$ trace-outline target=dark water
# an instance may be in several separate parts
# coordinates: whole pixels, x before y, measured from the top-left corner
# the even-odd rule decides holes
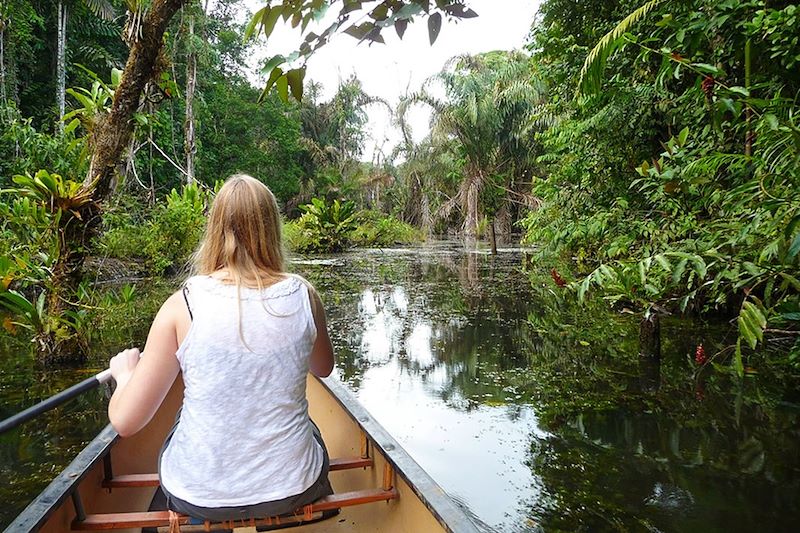
[[[698,343],[711,355],[732,343],[728,325],[669,320],[663,325],[664,361],[659,369],[638,363],[636,318],[608,312],[602,301],[581,309],[547,277],[548,267],[527,264],[523,250],[505,249],[496,257],[464,249],[461,244],[434,242],[420,248],[355,252],[335,257],[297,261],[294,268],[316,284],[325,301],[338,358],[336,371],[365,405],[427,471],[488,531],[793,531],[800,518],[800,396],[788,370],[770,366],[767,353],[748,362],[754,368],[741,383],[721,368],[698,372],[692,357]],[[6,524],[104,423],[104,400],[100,392],[0,439],[0,473],[11,485],[0,485],[0,524]],[[84,376],[77,371],[45,372],[34,369],[27,358],[6,356],[16,347],[0,345],[0,404],[4,416]],[[105,352],[116,342],[143,334],[144,319],[99,343]]]

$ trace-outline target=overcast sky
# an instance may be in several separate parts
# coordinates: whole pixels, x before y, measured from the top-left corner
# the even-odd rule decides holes
[[[402,95],[419,89],[424,80],[440,71],[449,58],[462,54],[473,54],[495,50],[509,50],[523,47],[539,3],[538,0],[470,0],[466,3],[480,15],[476,18],[468,19],[455,23],[445,21],[435,45],[430,46],[425,19],[410,24],[402,42],[391,27],[384,30],[385,45],[361,43],[349,36],[340,34],[318,52],[309,60],[306,78],[323,84],[323,99],[328,100],[335,92],[339,81],[355,73],[362,82],[364,89],[368,94],[386,99],[394,108]],[[376,148],[383,146],[383,152],[388,154],[400,140],[400,134],[391,124],[391,119],[383,106],[372,106],[368,109],[370,141],[361,159],[371,161]],[[300,43],[299,31],[279,22],[273,35],[259,52],[259,58],[294,51]],[[429,114],[424,108],[416,108],[410,117],[415,139],[420,140],[427,132]],[[254,11],[266,5],[263,0],[248,0],[249,7]],[[339,10],[331,8],[330,14]]]

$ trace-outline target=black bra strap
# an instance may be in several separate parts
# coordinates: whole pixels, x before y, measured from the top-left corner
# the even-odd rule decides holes
[[[193,320],[193,316],[190,304],[189,305],[188,294],[188,286],[184,286],[182,290],[183,296],[190,316],[190,320]]]

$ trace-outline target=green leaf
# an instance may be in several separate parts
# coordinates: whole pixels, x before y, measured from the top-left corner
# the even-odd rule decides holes
[[[256,25],[259,24],[263,17],[266,10],[269,9],[269,5],[257,11],[250,20],[247,25],[245,29],[243,40],[246,41],[250,39],[253,36]]]
[[[405,5],[401,8],[397,14],[397,19],[408,19],[412,18],[422,12],[424,8],[420,4],[411,2]]]
[[[266,63],[262,69],[262,72],[271,72],[276,67],[286,62],[286,58],[282,55],[278,54],[269,59]]]
[[[277,79],[275,84],[280,98],[283,102],[288,103],[288,79],[285,74]]]
[[[785,239],[790,239],[795,230],[800,224],[800,215],[796,215],[787,225],[784,231]]]
[[[587,276],[582,282],[579,286],[578,293],[579,302],[582,304],[585,303],[585,298],[591,282],[591,276]]]
[[[746,88],[738,86],[734,86],[727,89],[730,92],[735,94],[746,98],[750,96],[749,92]]]
[[[602,74],[607,60],[616,49],[620,46],[622,38],[634,25],[644,18],[660,4],[665,0],[650,0],[632,12],[626,17],[613,29],[601,38],[597,44],[589,53],[586,58],[579,74],[578,91],[583,94],[590,94],[599,91],[600,87]]]
[[[365,22],[359,25],[351,25],[342,32],[353,37],[360,40],[364,40],[375,28],[374,24],[369,22]]]
[[[703,74],[714,76],[719,76],[722,72],[720,69],[713,65],[706,63],[692,63],[691,66],[697,71]]]
[[[800,252],[800,231],[794,238],[788,249],[787,253],[787,257],[788,261],[792,261]]]
[[[678,142],[680,146],[684,146],[686,144],[689,134],[689,128],[687,127],[682,130],[681,131],[678,136]]]
[[[315,22],[320,22],[325,16],[328,10],[329,6],[328,2],[320,2],[319,7],[314,7],[313,13],[313,17]]]
[[[258,100],[259,103],[265,99],[273,85],[274,85],[279,78],[283,76],[283,70],[279,67],[275,67],[272,71],[268,79],[264,89],[261,94]]]
[[[65,126],[64,131],[65,134],[68,134],[74,131],[80,124],[80,120],[76,118],[72,120]],[[72,115],[72,113],[65,115],[64,119],[69,119]]]
[[[292,96],[299,102],[302,101],[303,91],[303,83],[305,75],[305,68],[299,68],[288,71],[286,75]]]
[[[283,6],[274,6],[266,8],[267,10],[262,17],[262,26],[264,33],[266,37],[270,37],[274,29],[276,22],[283,12]]]
[[[675,269],[672,273],[672,279],[675,284],[679,283],[682,278],[685,271],[688,261],[687,257],[679,261]]]
[[[408,21],[404,19],[399,19],[395,21],[394,26],[396,32],[401,41],[403,37],[408,25]]]
[[[796,291],[800,291],[800,280],[791,275],[784,272],[780,272],[779,275],[784,278],[786,284],[791,285]]]
[[[698,276],[698,278],[702,279],[706,277],[707,271],[707,266],[705,262],[700,256],[695,256],[691,259],[694,265],[694,269]]]
[[[120,85],[122,78],[123,71],[114,67],[111,71],[111,81],[112,87],[116,88]]]
[[[742,378],[744,375],[744,369],[742,357],[741,346],[741,339],[737,339],[736,347],[734,353],[733,366],[734,370],[739,378]]]

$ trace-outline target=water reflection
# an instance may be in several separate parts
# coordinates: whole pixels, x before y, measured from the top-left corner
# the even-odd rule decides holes
[[[524,465],[531,434],[547,435],[539,430],[535,413],[528,405],[515,403],[514,390],[499,387],[499,379],[488,376],[503,367],[527,366],[523,335],[513,335],[526,329],[527,311],[512,298],[513,284],[488,296],[492,275],[482,276],[482,269],[491,262],[503,263],[505,270],[517,268],[520,259],[517,253],[494,259],[482,253],[464,253],[455,247],[438,246],[429,253],[380,255],[380,263],[373,263],[354,280],[352,269],[326,270],[303,264],[301,270],[315,283],[323,285],[329,309],[332,336],[337,347],[339,377],[350,385],[364,404],[430,474],[485,524],[500,525],[515,513],[513,506],[518,494],[530,492],[537,480]],[[346,288],[338,287],[331,278],[348,277]]]
[[[665,326],[665,366],[638,359],[637,324],[631,319],[606,312],[602,306],[586,311],[546,279],[531,284],[522,250],[501,250],[498,256],[452,244],[437,243],[425,249],[354,253],[335,269],[305,264],[299,269],[321,288],[330,310],[332,335],[338,354],[337,375],[355,391],[362,402],[429,473],[489,531],[583,530],[709,531],[722,524],[719,530],[755,529],[777,509],[790,518],[769,519],[779,529],[798,518],[798,456],[790,438],[776,428],[731,407],[728,378],[715,380],[702,403],[692,380],[686,357],[700,339],[717,334],[676,321]],[[769,415],[796,436],[797,418]],[[760,492],[751,505],[745,501],[751,489]],[[772,452],[764,451],[767,434],[773,436]],[[781,453],[792,458],[772,463]]]

